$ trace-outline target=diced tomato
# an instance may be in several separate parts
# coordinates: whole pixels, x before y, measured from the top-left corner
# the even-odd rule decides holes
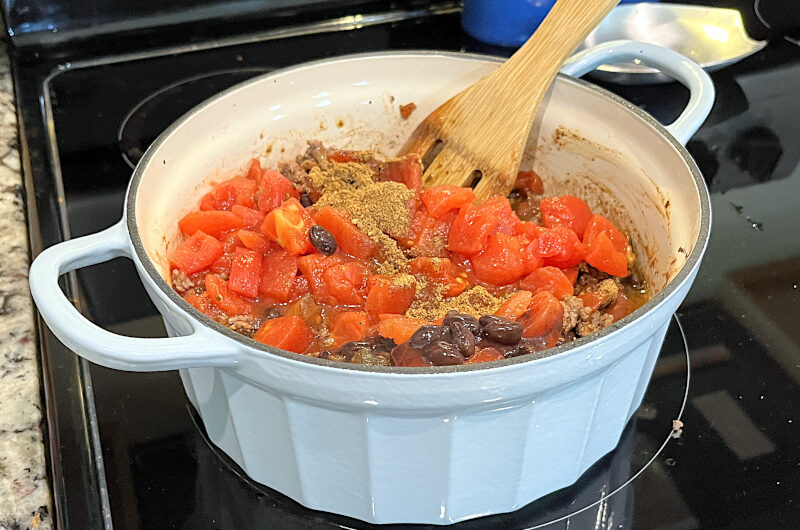
[[[205,278],[205,282],[206,288],[212,302],[223,311],[230,316],[237,315],[244,315],[252,312],[252,306],[249,302],[230,290],[226,281],[219,276],[214,274],[208,274]]]
[[[249,249],[240,247],[235,249],[229,275],[228,286],[230,290],[236,293],[247,297],[254,298],[258,295],[261,272],[262,258],[261,254]]]
[[[475,364],[500,360],[504,358],[503,354],[495,348],[491,347],[478,349],[464,364]]]
[[[197,294],[194,289],[189,289],[183,296],[184,299],[201,312],[207,316],[213,317],[216,309],[216,306],[211,302],[210,297],[207,291],[202,292],[201,294]]]
[[[333,338],[333,346],[338,348],[348,342],[359,341],[365,337],[369,329],[368,316],[366,312],[360,311],[347,311],[339,313],[335,318],[333,326],[331,330],[331,334]]]
[[[460,210],[449,231],[448,246],[450,251],[470,256],[477,254],[484,249],[490,234],[494,231],[498,224],[498,218],[488,211],[472,204],[468,204]]]
[[[245,247],[261,254],[265,254],[269,252],[274,244],[265,238],[262,234],[248,230],[239,230],[236,235]]]
[[[296,198],[292,197],[284,202],[281,206],[270,211],[265,218],[261,226],[261,232],[271,240],[276,242],[290,253],[294,255],[305,254],[313,250],[308,234],[313,222],[308,212]]]
[[[480,205],[479,208],[496,218],[497,222],[496,231],[503,234],[510,235],[515,235],[517,225],[521,222],[514,212],[508,199],[503,196],[493,196]]]
[[[315,213],[314,220],[317,224],[328,230],[333,236],[337,243],[338,248],[343,252],[359,259],[365,260],[370,258],[376,254],[379,246],[374,242],[355,225],[349,219],[346,214],[330,207],[323,207]]]
[[[335,304],[336,300],[331,296],[327,289],[323,276],[324,271],[328,268],[342,262],[341,258],[335,254],[331,256],[324,256],[320,254],[309,254],[298,259],[297,265],[302,274],[308,281],[310,291],[315,301],[322,303]]]
[[[265,214],[282,205],[290,198],[299,199],[299,193],[294,187],[291,182],[280,173],[274,170],[265,170],[260,181],[258,196],[258,210]]]
[[[203,197],[200,203],[200,210],[206,211],[211,210],[230,211],[234,204],[242,205],[248,207],[254,206],[254,195],[258,185],[252,180],[242,177],[237,177],[216,185],[214,189]]]
[[[233,205],[231,212],[242,220],[242,228],[248,230],[253,230],[258,229],[263,221],[265,215],[257,210],[239,205]]]
[[[624,277],[628,275],[627,260],[625,254],[616,250],[612,241],[604,231],[594,237],[586,252],[585,257],[586,262],[599,270],[618,277]]]
[[[586,246],[591,245],[592,242],[601,232],[606,234],[612,242],[615,249],[619,252],[626,254],[629,247],[629,241],[626,235],[620,231],[606,218],[598,214],[593,214],[584,233],[584,238]]]
[[[574,286],[577,281],[579,272],[577,266],[573,267],[562,269],[562,271],[568,279]]]
[[[227,276],[229,273],[232,263],[233,257],[232,252],[230,253],[224,254],[221,256],[210,266],[209,271],[215,274]]]
[[[307,278],[301,275],[297,275],[294,279],[292,286],[290,295],[290,299],[298,298],[310,292],[309,282],[308,282]],[[263,273],[262,276],[263,279]]]
[[[378,333],[383,337],[393,339],[398,345],[408,341],[413,334],[421,326],[430,324],[430,322],[424,320],[406,317],[402,315],[390,314],[384,314],[379,316],[379,322],[377,326]]]
[[[416,274],[423,275],[435,283],[446,285],[448,289],[442,294],[446,297],[453,297],[462,293],[466,288],[468,284],[467,273],[457,266],[449,258],[434,258],[422,257],[411,260],[409,264],[411,273]]]
[[[553,266],[561,268],[566,268],[574,266],[583,261],[584,248],[577,236],[571,229],[564,227],[542,228],[537,240],[538,244],[535,248],[542,261],[545,266]]]
[[[541,177],[533,171],[519,171],[513,189],[520,190],[533,195],[540,195],[544,193],[543,183]]]
[[[424,224],[420,233],[413,247],[413,254],[419,257],[444,258],[447,256],[446,242],[453,222],[456,216],[456,212],[452,211],[444,214],[441,220],[430,216],[424,219]]]
[[[409,283],[401,284],[395,279],[388,276],[376,275],[370,278],[368,282],[368,291],[365,306],[366,311],[372,319],[377,319],[379,314],[387,314],[391,313],[402,314],[406,312],[411,305],[414,299],[416,291],[416,282],[411,278]]]
[[[606,311],[606,313],[611,315],[615,322],[631,313],[631,306],[630,301],[624,293],[619,292],[615,301],[610,305]]]
[[[223,244],[215,238],[198,229],[191,237],[184,241],[173,251],[172,255],[171,264],[188,275],[198,272],[211,266],[223,253]]]
[[[541,344],[543,349],[555,346],[560,336],[563,324],[564,312],[563,306],[553,294],[547,291],[543,291],[535,295],[532,300],[530,307],[529,315],[523,321],[523,336],[529,338],[541,339]]]
[[[366,294],[366,287],[368,276],[368,271],[365,266],[358,262],[349,262],[331,266],[323,272],[322,277],[328,293],[333,297],[337,304],[360,307],[364,305]]]
[[[415,103],[411,102],[404,105],[400,105],[399,109],[401,118],[405,120],[409,118],[412,113],[417,107]]]
[[[251,162],[246,177],[259,183],[263,174],[263,170],[261,166],[260,162],[257,158],[251,159]]]
[[[545,291],[552,293],[557,299],[561,300],[574,294],[574,288],[572,283],[562,271],[563,270],[550,266],[546,266],[535,270],[519,282],[520,288],[528,290],[535,294]]]
[[[230,231],[242,228],[242,220],[236,215],[231,212],[223,211],[196,211],[188,214],[180,220],[178,224],[182,232],[190,236],[199,230],[219,239],[226,233]]]
[[[516,237],[500,233],[489,236],[485,250],[471,259],[473,272],[478,279],[486,283],[499,286],[512,283],[521,278],[524,273],[524,266],[520,244]]]
[[[453,210],[458,210],[462,207],[475,201],[475,196],[473,191],[469,188],[447,185],[436,186],[426,189],[421,195],[421,200],[427,209],[428,213],[433,217],[439,219],[443,218],[447,213]]]
[[[284,303],[301,294],[295,291],[296,278],[298,267],[298,259],[281,248],[264,256],[261,266],[261,272],[258,293],[279,303]],[[308,282],[305,281],[305,291],[308,292]]]
[[[541,227],[535,223],[531,222],[521,222],[515,226],[514,233],[519,239],[522,246],[526,245],[537,239],[541,231]]]
[[[523,290],[515,293],[505,301],[501,305],[495,313],[495,315],[514,321],[521,317],[528,311],[533,295],[530,291]]]
[[[283,317],[267,320],[260,327],[253,338],[257,341],[281,349],[297,353],[302,353],[306,351],[312,343],[314,339],[314,335],[311,329],[299,316],[293,315],[289,315]]]
[[[384,164],[381,173],[381,179],[384,181],[391,181],[403,183],[408,188],[418,193],[421,191],[423,170],[422,164],[418,156],[414,155],[410,155],[404,158],[389,161]]]
[[[327,153],[327,160],[338,163],[343,163],[358,162],[359,160],[358,151],[344,150],[335,150]]]
[[[570,229],[575,232],[579,239],[582,239],[586,228],[592,216],[592,213],[587,203],[578,197],[571,195],[560,196],[545,198],[540,201],[540,208],[544,226],[551,228],[562,226]]]
[[[612,223],[602,216],[595,214],[591,219],[584,234],[585,246],[585,259],[587,263],[604,272],[620,277],[624,277],[628,275],[627,260],[626,256],[629,248],[628,237],[615,228]]]
[[[522,248],[522,255],[524,274],[528,274],[541,267],[543,263],[538,251],[538,239],[529,243]]]
[[[403,344],[393,349],[390,355],[391,362],[394,366],[409,367],[419,367],[432,366],[432,363],[424,357],[421,350],[414,348],[407,344]]]

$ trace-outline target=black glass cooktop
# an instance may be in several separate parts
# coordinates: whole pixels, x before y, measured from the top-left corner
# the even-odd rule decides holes
[[[463,528],[791,528],[800,526],[800,333],[796,324],[800,297],[800,166],[800,47],[775,34],[764,51],[712,76],[719,94],[710,118],[689,143],[712,191],[714,226],[705,261],[693,289],[671,325],[643,405],[627,427],[618,448],[591,468],[574,486],[556,492],[514,513],[463,523]],[[393,11],[358,22],[346,21],[324,31],[313,25],[271,36],[205,43],[196,47],[99,58],[104,50],[74,48],[75,60],[55,60],[21,49],[12,55],[21,121],[21,135],[34,253],[63,239],[97,231],[118,221],[132,167],[152,140],[175,119],[213,93],[253,76],[296,63],[340,54],[389,49],[432,48],[507,54],[511,51],[484,46],[462,34],[454,5],[445,3],[432,11]],[[254,483],[207,441],[202,427],[185,398],[177,372],[143,374],[112,371],[80,360],[41,328],[51,468],[58,520],[62,528],[363,528],[364,523],[302,508],[291,500]],[[120,259],[66,277],[64,285],[90,319],[111,330],[133,336],[164,336],[164,329],[130,262]],[[671,84],[652,87],[607,86],[665,121],[673,120],[688,97],[681,86]],[[681,438],[670,438],[673,418],[685,423]]]

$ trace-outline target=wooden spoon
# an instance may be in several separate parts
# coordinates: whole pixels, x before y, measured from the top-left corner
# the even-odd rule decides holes
[[[521,157],[539,106],[554,78],[567,58],[620,0],[558,0],[545,19],[529,40],[498,69],[453,97],[430,114],[415,130],[401,151],[401,155],[418,154],[426,166],[423,178],[423,187],[439,185],[473,186],[479,202],[495,195],[508,195],[514,185]]]

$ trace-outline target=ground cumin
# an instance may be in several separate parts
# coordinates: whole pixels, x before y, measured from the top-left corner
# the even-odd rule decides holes
[[[415,300],[411,307],[406,313],[406,316],[430,321],[434,321],[444,317],[448,311],[456,311],[469,314],[478,318],[482,316],[495,313],[503,302],[504,298],[494,296],[482,286],[475,286],[455,297],[445,300],[440,291],[431,296]]]
[[[407,260],[394,238],[401,238],[408,234],[412,218],[412,203],[414,195],[405,185],[395,182],[375,182],[372,177],[372,171],[368,166],[358,163],[340,163],[324,162],[308,173],[313,185],[323,193],[315,204],[319,207],[328,206],[343,210],[349,213],[354,224],[380,247],[378,273],[389,274],[407,270]]]

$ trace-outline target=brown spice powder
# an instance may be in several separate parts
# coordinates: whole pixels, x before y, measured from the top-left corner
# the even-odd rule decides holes
[[[486,315],[494,314],[503,302],[504,298],[494,296],[485,288],[481,286],[476,286],[448,300],[443,299],[440,292],[434,296],[416,300],[406,313],[407,317],[416,318],[433,321],[443,318],[448,311],[456,311],[469,314],[477,318]]]
[[[356,163],[336,163],[324,162],[309,173],[313,185],[323,192],[316,204],[321,207],[328,206],[340,209],[349,213],[353,223],[380,247],[380,257],[379,274],[390,274],[407,269],[407,260],[394,238],[405,237],[408,233],[412,218],[412,207],[413,192],[400,183],[394,182],[375,182],[372,177],[372,171],[367,165]]]

